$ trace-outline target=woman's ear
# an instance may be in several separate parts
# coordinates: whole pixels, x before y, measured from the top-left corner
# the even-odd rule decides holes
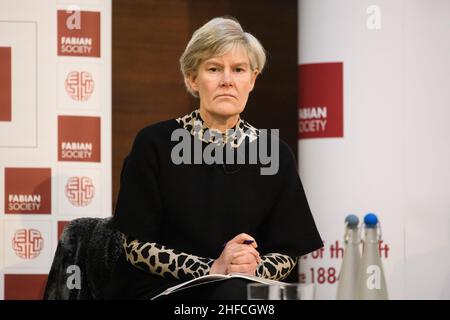
[[[250,91],[252,91],[254,87],[256,79],[259,74],[258,70],[257,69],[253,71],[251,75],[250,84],[251,82],[251,87]]]
[[[187,75],[186,80],[189,85],[191,89],[198,92],[198,86],[196,81],[197,79],[197,75],[193,73],[189,73],[191,74]]]

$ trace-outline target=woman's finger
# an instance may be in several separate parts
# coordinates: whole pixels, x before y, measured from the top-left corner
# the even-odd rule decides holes
[[[257,263],[257,260],[253,255],[249,254],[244,254],[246,255],[241,255],[234,258],[233,259],[231,262],[231,264],[244,264]]]
[[[255,248],[257,248],[257,244],[255,238],[250,235],[245,233],[240,233],[242,234],[239,234],[229,241],[230,242],[239,244],[243,244],[250,245]]]
[[[227,269],[227,273],[234,273],[232,272],[239,273],[243,273],[253,275],[255,275],[256,271],[256,265],[254,264],[239,264],[237,265],[229,265]]]
[[[258,251],[252,247],[244,245],[240,245],[235,247],[232,254],[232,258],[238,257],[238,256],[247,254],[251,254],[257,259],[261,258],[260,257],[260,255]]]

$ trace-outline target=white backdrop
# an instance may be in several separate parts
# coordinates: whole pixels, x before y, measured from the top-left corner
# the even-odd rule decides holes
[[[11,108],[11,120],[0,118],[0,299],[39,299],[42,293],[57,244],[59,233],[66,222],[80,216],[111,216],[111,2],[99,0],[58,1],[32,0],[0,0],[0,50],[11,50],[11,104],[7,106],[2,104],[0,108]],[[63,143],[75,146],[69,151],[78,151],[77,156],[68,158],[58,154]],[[80,144],[89,145],[93,153],[80,157]],[[0,83],[0,94],[4,94],[5,86]],[[70,50],[72,55],[67,55],[63,49]]]
[[[299,71],[306,64],[337,62],[342,63],[343,96],[343,137],[299,138],[299,169],[312,210],[325,243],[323,258],[313,259],[319,252],[309,256],[301,261],[301,270],[307,282],[316,281],[318,299],[336,299],[336,284],[325,280],[318,284],[317,272],[320,267],[327,274],[333,267],[338,274],[341,258],[330,258],[330,246],[337,241],[343,246],[344,220],[347,214],[354,213],[362,219],[367,212],[377,213],[381,223],[384,243],[389,247],[388,255],[383,259],[390,299],[450,299],[450,250],[449,246],[450,210],[450,127],[447,123],[450,118],[450,89],[450,42],[447,37],[450,26],[450,1],[398,0],[374,1],[352,0],[299,0]],[[327,96],[330,88],[326,86],[320,88],[320,95]],[[303,105],[299,96],[299,107],[306,108],[311,106]],[[309,88],[307,83],[301,82],[300,88]]]

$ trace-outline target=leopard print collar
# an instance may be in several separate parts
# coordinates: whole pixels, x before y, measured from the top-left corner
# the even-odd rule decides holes
[[[220,146],[228,144],[232,147],[236,148],[240,146],[247,136],[250,142],[256,140],[259,134],[258,129],[257,129],[244,120],[240,118],[234,128],[227,129],[225,133],[220,132],[218,129],[210,129],[203,120],[200,115],[199,108],[190,113],[175,120],[179,123],[194,136],[207,143],[214,143],[220,145]]]

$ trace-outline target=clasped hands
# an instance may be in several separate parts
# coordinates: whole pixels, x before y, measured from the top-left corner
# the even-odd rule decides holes
[[[257,247],[256,239],[245,233],[241,233],[226,243],[221,254],[214,262],[210,270],[210,274],[218,274],[241,273],[252,275],[255,275],[257,267],[261,260],[259,253],[256,249]]]

